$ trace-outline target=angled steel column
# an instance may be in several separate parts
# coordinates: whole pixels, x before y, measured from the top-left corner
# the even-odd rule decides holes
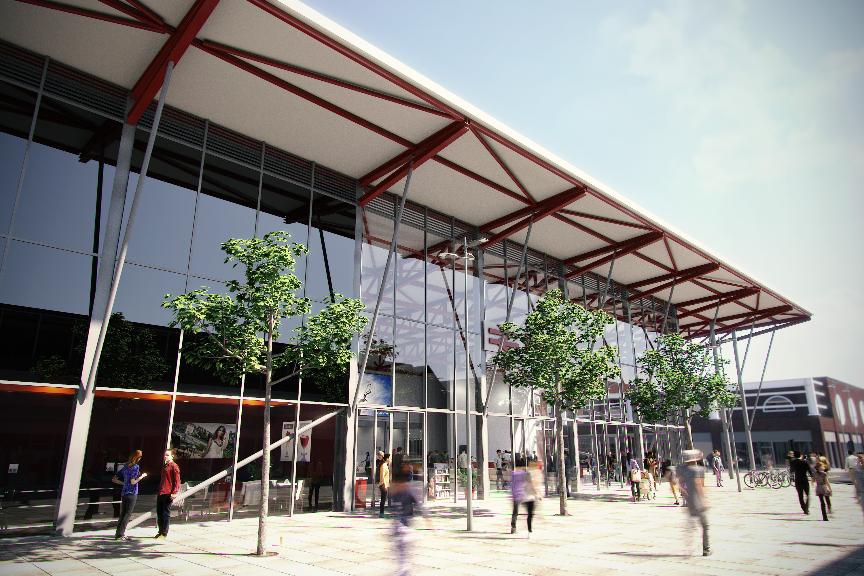
[[[97,337],[103,325],[107,325],[106,307],[119,240],[135,134],[135,127],[129,124],[123,124],[108,215],[100,258],[92,314],[90,320],[81,377],[81,383],[89,381],[89,374]],[[94,387],[81,385],[77,393],[69,426],[68,442],[56,512],[54,530],[57,535],[70,536],[73,530],[94,397]]]
[[[409,163],[405,184],[394,226],[393,234],[385,265],[385,266],[378,292],[372,319],[370,325],[369,338],[360,368],[357,385],[355,390],[354,399],[352,406],[352,412],[356,411],[359,400],[359,389],[364,378],[373,341],[381,304],[387,279],[390,269],[393,257],[397,246],[398,234],[406,202],[410,187],[411,178],[413,173],[413,164]]]
[[[720,415],[722,426],[722,431],[721,444],[724,450],[729,469],[730,480],[737,466],[734,465],[732,458],[732,451],[728,435],[728,422],[725,407],[719,405],[718,410]],[[720,373],[722,369],[720,362],[715,332],[715,322],[713,319],[710,326],[710,340],[714,363],[715,373]],[[740,472],[736,476],[738,492],[742,491]]]
[[[236,428],[237,432],[235,438],[232,468],[231,473],[231,479],[228,522],[232,521],[234,516],[235,502],[235,496],[237,473],[237,466],[242,427],[243,404],[245,392],[245,375],[242,375],[240,383],[240,396],[238,404],[238,411],[236,421]]]
[[[749,466],[750,470],[755,469],[755,459],[750,424],[748,417],[748,407],[745,392],[743,387],[742,368],[739,359],[737,334],[734,330],[731,335],[736,366],[738,385],[741,401],[742,415],[747,443],[748,457],[750,461]]]
[[[146,177],[165,101],[173,70],[173,62],[169,62],[165,73],[163,85],[150,131],[143,161],[138,180],[133,196],[132,203],[123,238],[120,248],[105,309],[105,322],[101,325],[91,366],[89,372],[86,387],[92,389],[95,384],[95,380],[109,322],[119,285],[138,208],[142,190]]]
[[[774,337],[777,331],[772,331],[771,336],[765,358],[756,397],[754,401],[753,413],[749,418],[749,424],[752,430],[753,421],[755,420],[756,412],[764,380],[765,374],[773,345]],[[864,413],[860,416],[864,419]]]

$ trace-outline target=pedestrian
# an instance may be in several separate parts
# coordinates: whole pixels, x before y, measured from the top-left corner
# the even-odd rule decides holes
[[[856,472],[859,467],[859,457],[855,454],[854,449],[849,449],[845,464],[850,481],[854,487],[856,484]]]
[[[793,454],[793,458],[790,464],[790,469],[798,496],[800,506],[805,515],[809,515],[809,500],[810,492],[808,476],[814,478],[814,467],[807,461],[803,459],[801,452],[795,451]]]
[[[496,454],[494,463],[496,472],[496,489],[501,490],[503,485],[504,480],[503,467],[504,462],[503,459],[502,452],[499,448],[497,451],[496,449]]]
[[[396,448],[396,452],[392,455],[391,468],[392,474],[390,475],[395,475],[401,471],[404,457],[402,446]]]
[[[679,506],[679,494],[677,470],[675,466],[673,466],[671,460],[667,459],[663,465],[664,471],[663,475],[670,485],[670,489],[675,500],[674,504]]]
[[[112,483],[118,485],[122,486],[121,493],[121,508],[118,522],[115,533],[115,540],[130,540],[131,538],[125,535],[126,526],[133,511],[137,500],[138,490],[138,483],[142,480],[147,477],[147,472],[141,473],[140,468],[138,463],[141,459],[143,454],[141,450],[136,450],[130,454],[127,461],[119,471],[112,479]]]
[[[366,451],[364,459],[364,470],[366,475],[367,481],[372,482],[372,461],[370,452]]]
[[[720,453],[719,449],[714,449],[712,453],[711,463],[712,469],[716,479],[716,487],[723,487],[722,474],[724,470]]]
[[[169,449],[164,452],[162,470],[156,504],[157,510],[157,519],[158,531],[155,539],[162,539],[167,538],[170,524],[170,509],[180,489],[181,484],[180,471],[179,467],[174,460],[175,454],[173,449]]]
[[[513,507],[511,519],[511,534],[515,534],[517,530],[517,519],[520,504],[524,504],[527,514],[527,524],[529,539],[533,529],[533,519],[536,501],[541,499],[540,492],[540,481],[537,477],[541,474],[533,462],[530,468],[526,466],[526,462],[521,456],[517,456],[516,465],[512,473],[511,482],[511,491],[513,502]]]
[[[626,455],[627,463],[627,471],[631,489],[632,502],[635,502],[641,499],[640,483],[642,478],[641,467],[637,459],[633,457],[631,453],[627,451]]]
[[[815,492],[820,501],[820,507],[824,521],[829,521],[828,514],[832,514],[831,503],[832,488],[829,481],[828,472],[830,468],[827,459],[823,457],[818,461],[813,473],[813,480],[815,487]]]
[[[412,471],[409,464],[403,463],[401,469],[394,469],[394,474],[391,493],[391,500],[394,511],[393,536],[397,562],[397,576],[407,576],[409,572],[410,547],[413,537],[411,527],[415,513],[419,512],[425,517],[427,525],[431,524],[422,507],[422,499],[417,491],[411,484]]]
[[[692,525],[695,520],[702,526],[702,556],[710,556],[712,552],[710,547],[709,536],[709,528],[707,516],[707,503],[704,492],[704,468],[700,463],[703,457],[701,450],[683,450],[683,458],[684,464],[677,472],[683,485],[683,489],[686,494],[686,505],[691,526],[687,533],[692,534]]]
[[[324,481],[323,463],[319,460],[316,460],[313,464],[311,468],[310,480],[308,494],[308,505],[310,509],[316,512],[319,510],[319,505],[320,489]]]
[[[380,493],[380,500],[379,517],[384,518],[384,509],[387,501],[389,488],[391,483],[390,458],[390,454],[383,454],[382,461],[378,471],[378,485]]]

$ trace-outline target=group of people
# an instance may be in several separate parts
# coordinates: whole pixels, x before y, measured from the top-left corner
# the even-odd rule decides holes
[[[115,540],[128,540],[132,539],[125,533],[130,518],[136,504],[139,491],[139,483],[147,477],[149,473],[141,471],[139,463],[143,455],[142,450],[134,450],[126,462],[112,479],[113,483],[121,486],[121,498],[120,513],[115,533]],[[167,538],[170,524],[170,508],[180,490],[181,484],[179,467],[174,460],[174,451],[170,449],[164,452],[156,503],[157,522],[158,530],[155,539],[162,539]]]
[[[805,514],[809,514],[810,500],[810,488],[813,483],[815,493],[819,500],[823,521],[828,521],[832,511],[831,498],[833,493],[833,489],[829,479],[830,464],[828,458],[812,451],[808,457],[797,450],[789,455],[789,468],[797,493],[800,507]],[[864,511],[864,452],[855,453],[854,449],[849,449],[845,464],[851,483],[855,489],[857,498]]]

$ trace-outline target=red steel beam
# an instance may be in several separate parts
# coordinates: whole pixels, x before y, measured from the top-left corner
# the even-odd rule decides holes
[[[646,230],[651,230],[650,227],[640,224],[620,220],[602,216],[577,211],[569,210],[561,210],[562,214],[568,215],[573,217],[589,219],[617,225],[621,226]]]
[[[485,138],[478,132],[472,129],[474,135],[496,162],[525,196],[529,200],[536,203],[536,199],[529,193],[527,189],[502,159],[494,150]]]
[[[463,175],[480,183],[513,199],[526,204],[530,202],[528,199],[517,193],[504,187],[499,184],[473,172],[441,156],[436,156],[433,160]]]
[[[717,324],[724,324],[721,328],[725,330],[731,330],[751,323],[756,320],[775,315],[790,312],[794,308],[790,305],[783,305],[753,312],[749,311],[732,315],[717,319]],[[704,326],[707,322],[698,322],[680,326],[680,330],[689,330],[698,327]],[[740,319],[742,318],[746,319],[731,326],[725,326],[726,322]]]
[[[164,22],[157,21],[152,19],[151,15],[144,12],[137,8],[126,3],[121,0],[99,0],[99,2],[132,18],[140,22],[151,24],[158,26],[166,33],[168,30]]]
[[[197,43],[195,44],[204,51],[255,76],[340,116],[385,138],[406,147],[413,146],[411,142],[344,109],[298,87],[243,60],[226,53],[211,49]]]
[[[679,314],[679,318],[698,313],[739,299],[748,297],[759,292],[759,288],[755,287],[751,287],[717,295],[713,295],[699,298],[676,304],[676,309],[685,312],[684,314]],[[690,309],[690,306],[706,303],[705,302],[709,303],[698,308]]]
[[[137,19],[132,20],[109,14],[99,12],[48,0],[17,0],[18,2],[77,15],[110,23],[122,25],[158,33],[162,33],[166,30],[150,22],[143,22]]]
[[[691,277],[695,277],[703,274],[713,272],[719,269],[719,265],[712,262],[679,271],[668,273],[652,278],[636,282],[629,285],[628,288],[632,290],[642,287],[672,280],[682,276],[687,275]]]
[[[569,204],[568,199],[572,197],[577,189],[574,188],[561,192],[539,202],[519,209],[506,215],[486,223],[480,226],[480,230],[488,232],[505,225],[535,213],[539,210],[543,210],[547,207],[553,205],[557,206],[564,202],[563,207]],[[578,190],[584,191],[584,188]]]
[[[461,123],[461,126],[456,130],[452,130],[448,131],[448,135],[444,138],[430,146],[426,146],[424,150],[419,151],[410,158],[408,163],[404,164],[390,175],[377,184],[358,200],[359,206],[365,206],[375,198],[379,196],[392,186],[405,177],[410,169],[416,169],[423,165],[423,164],[460,137],[469,129],[466,123]]]
[[[587,192],[584,188],[574,188],[556,196],[557,202],[548,202],[544,201],[541,208],[535,213],[525,218],[521,221],[495,234],[480,245],[485,249],[529,226],[530,223],[539,221],[566,206],[585,196]]]
[[[275,6],[265,0],[246,0],[271,15],[295,28],[301,32],[311,37],[361,66],[382,77],[430,105],[448,113],[452,118],[458,120],[464,116],[446,104],[421,90],[383,67],[370,61],[365,57],[344,46],[317,29]]]
[[[245,59],[260,63],[346,89],[403,106],[435,115],[450,118],[450,115],[435,108],[363,86],[312,70],[281,61],[265,56],[223,44],[207,40],[202,40],[201,45],[214,50],[218,50]]]
[[[715,271],[719,268],[719,264],[714,263],[710,263],[705,265],[696,267],[677,273],[673,279],[667,282],[651,288],[632,294],[627,295],[629,300],[634,300],[660,292],[670,288],[676,285]]]
[[[562,262],[566,265],[571,265],[577,262],[616,251],[616,250],[629,248],[631,245],[640,244],[640,247],[644,246],[643,242],[647,242],[651,243],[661,239],[663,235],[660,231],[653,231],[646,234],[596,249],[571,257]]]
[[[406,150],[377,167],[366,174],[359,179],[359,184],[364,187],[368,187],[375,181],[389,174],[398,168],[404,165],[410,160],[425,152],[450,137],[465,126],[464,122],[454,122],[442,128],[415,145],[414,143]]]
[[[131,96],[134,102],[127,116],[127,122],[134,125],[138,122],[161,87],[168,62],[178,63],[218,4],[220,0],[197,0],[184,17],[177,29],[173,32],[136,83],[131,92]]]
[[[579,267],[564,276],[568,279],[580,275],[597,267],[605,264],[617,258],[624,256],[662,239],[662,232],[652,232],[627,241],[616,244],[602,249],[605,252],[612,250],[612,253],[599,259]],[[578,256],[568,260],[571,262],[578,261],[585,258]]]

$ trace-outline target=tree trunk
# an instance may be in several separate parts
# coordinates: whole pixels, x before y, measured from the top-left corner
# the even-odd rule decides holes
[[[261,497],[257,547],[256,554],[260,556],[267,555],[267,519],[269,511],[269,506],[270,446],[270,419],[271,395],[273,335],[273,319],[271,318],[269,324],[267,362],[265,378],[265,392],[263,438],[263,449],[261,469]],[[296,429],[295,431],[295,443],[296,441]]]
[[[556,405],[556,431],[557,459],[558,463],[557,470],[557,477],[559,493],[560,515],[567,516],[567,492],[565,468],[566,464],[566,459],[564,455],[564,439],[563,418],[562,409]],[[558,387],[560,393],[560,384]]]
[[[688,449],[694,449],[694,445],[693,440],[691,424],[691,417],[689,411],[687,411],[684,418],[684,422],[687,439]]]

